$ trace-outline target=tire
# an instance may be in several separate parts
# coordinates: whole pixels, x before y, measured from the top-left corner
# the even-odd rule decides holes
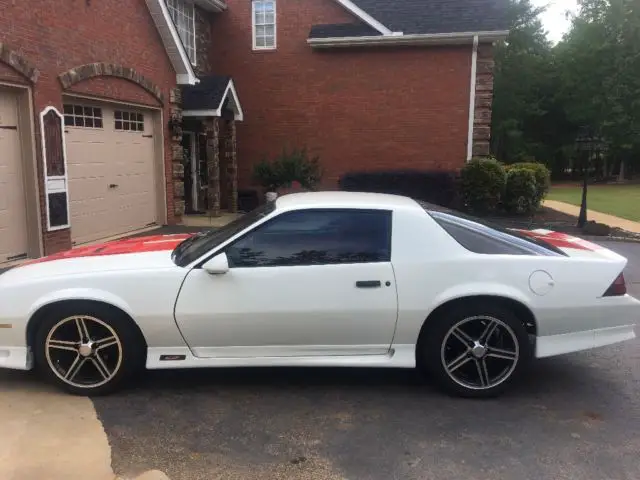
[[[99,396],[114,392],[120,388],[136,373],[143,369],[146,356],[146,347],[144,340],[126,315],[114,308],[89,302],[76,302],[58,307],[41,320],[37,328],[33,348],[36,367],[45,378],[59,388],[75,395],[88,396]]]
[[[502,394],[513,382],[517,380],[531,357],[532,349],[524,324],[512,311],[502,306],[486,302],[472,302],[465,304],[459,303],[428,322],[424,340],[420,347],[419,357],[422,369],[427,370],[438,384],[448,393],[457,396],[471,398],[491,398]]]

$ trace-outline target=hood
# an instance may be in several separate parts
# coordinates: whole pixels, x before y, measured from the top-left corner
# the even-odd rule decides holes
[[[11,269],[0,276],[0,284],[5,285],[15,284],[59,276],[80,275],[132,270],[143,270],[171,268],[178,268],[171,259],[171,252],[179,243],[192,235],[186,234],[178,235],[163,235],[133,238],[80,247],[41,258],[29,261]]]
[[[173,235],[162,235],[138,237],[80,247],[25,262],[21,266],[66,259],[72,259],[86,257],[132,254],[173,250],[177,245],[187,238],[192,234],[175,234]]]

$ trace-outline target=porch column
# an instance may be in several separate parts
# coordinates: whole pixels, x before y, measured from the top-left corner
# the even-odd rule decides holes
[[[225,143],[226,175],[228,183],[228,208],[230,213],[236,213],[238,209],[238,172],[236,146],[236,125],[234,120],[228,120],[225,130],[226,134]]]
[[[493,48],[489,45],[480,45],[478,49],[476,81],[476,95],[472,144],[472,157],[487,157],[490,153],[493,89],[493,73],[495,65],[493,55]]]
[[[182,110],[181,108],[182,96],[180,88],[175,88],[170,91],[170,114],[173,121],[173,127],[170,132],[171,136],[171,149],[173,192],[173,211],[167,211],[168,216],[167,220],[169,224],[175,223],[179,222],[185,211],[184,172],[182,138],[182,131],[181,127],[182,117]]]
[[[221,216],[220,197],[220,176],[219,139],[219,119],[215,117],[205,119],[205,131],[207,139],[206,154],[208,177],[208,184],[207,193],[209,208],[213,216]]]

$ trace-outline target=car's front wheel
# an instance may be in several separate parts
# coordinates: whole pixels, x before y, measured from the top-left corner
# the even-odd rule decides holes
[[[80,306],[71,304],[62,306],[49,314],[41,320],[35,337],[34,350],[36,366],[50,381],[68,392],[79,395],[102,395],[114,391],[127,379],[143,365],[144,355],[144,347],[127,317],[117,310],[100,305],[89,304]]]
[[[449,310],[433,320],[433,324],[428,326],[427,336],[423,344],[424,349],[422,357],[424,365],[432,374],[441,386],[451,393],[466,397],[492,397],[501,393],[518,377],[531,355],[531,347],[525,327],[521,320],[510,310],[498,305],[471,303],[467,305],[462,304]]]

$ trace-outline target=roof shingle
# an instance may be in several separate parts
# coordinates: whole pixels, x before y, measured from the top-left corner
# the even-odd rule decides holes
[[[508,0],[351,0],[359,7],[372,17],[394,32],[402,32],[406,34],[429,34],[504,31],[509,30],[509,23],[507,14]],[[367,36],[372,35],[371,31],[380,33],[369,27],[368,31],[356,24],[348,28],[342,23],[341,25],[317,25],[312,28],[310,38],[350,37]]]
[[[381,33],[369,25],[353,23],[346,23],[344,24],[337,24],[315,25],[312,26],[309,36],[311,38],[325,38],[348,37],[377,36],[381,35]]]
[[[200,82],[195,85],[182,87],[182,106],[183,110],[214,110],[218,109],[231,78],[230,76],[221,76],[213,75],[199,78]]]

